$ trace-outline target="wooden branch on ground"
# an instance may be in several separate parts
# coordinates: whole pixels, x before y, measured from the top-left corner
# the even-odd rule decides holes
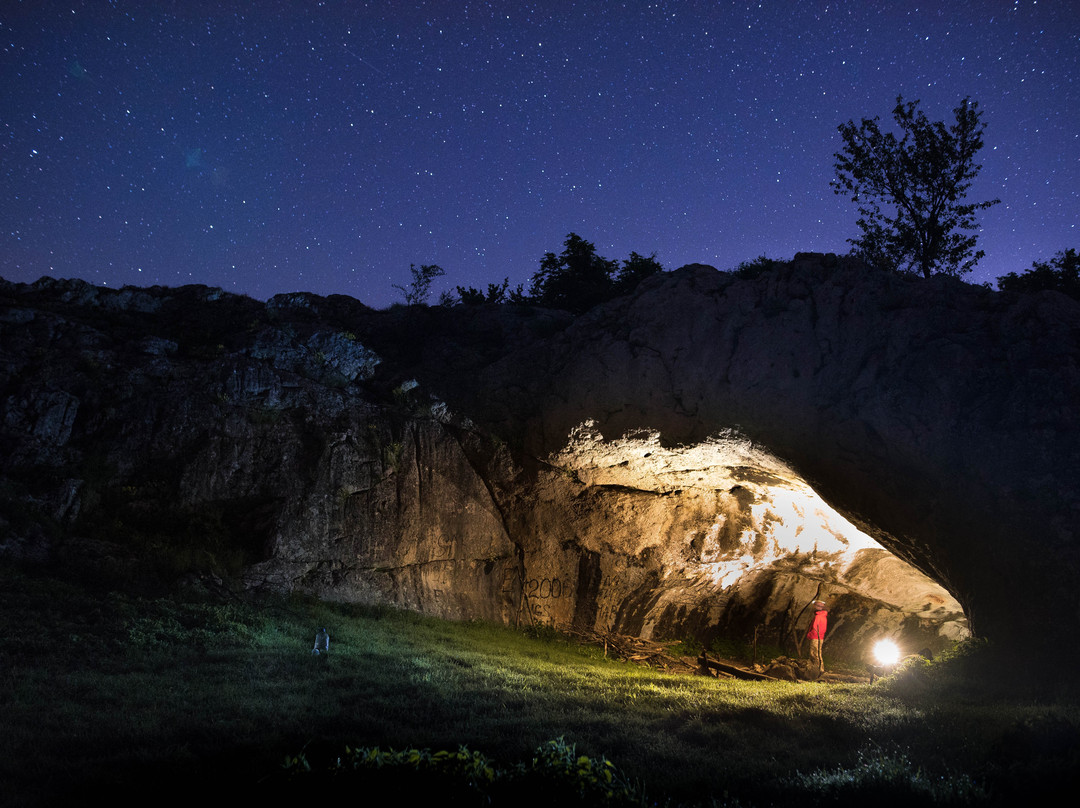
[[[565,633],[576,637],[582,642],[603,646],[605,654],[622,660],[669,671],[684,670],[693,670],[696,668],[684,659],[673,656],[670,652],[670,648],[680,643],[674,641],[660,642],[608,632],[602,632],[591,629],[582,629],[567,627],[561,629]]]
[[[709,668],[739,679],[761,681],[781,681],[774,677],[751,670],[735,666],[715,660],[708,659],[706,652],[703,652],[698,659],[698,664],[704,668]]]

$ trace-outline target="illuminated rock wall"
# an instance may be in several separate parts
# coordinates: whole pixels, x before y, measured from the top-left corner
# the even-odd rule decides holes
[[[928,648],[936,652],[969,633],[960,605],[943,588],[886,551],[824,503],[791,468],[747,440],[729,432],[690,447],[664,448],[655,432],[605,440],[589,422],[574,430],[568,446],[551,458],[553,468],[541,475],[521,513],[525,569],[529,570],[528,606],[545,622],[665,639],[694,637],[706,643],[717,637],[760,644],[792,652],[807,630],[811,612],[805,608],[814,597],[826,600],[834,614],[830,651],[859,656],[871,638],[883,634],[898,637],[910,651]]]
[[[786,644],[805,630],[804,605],[816,594],[830,601],[833,648],[855,651],[881,631],[933,648],[965,632],[960,603],[980,634],[1027,643],[1070,636],[1080,622],[1076,518],[1080,511],[1080,305],[1056,294],[1013,297],[941,278],[928,281],[877,272],[827,256],[805,256],[772,272],[746,278],[696,265],[647,280],[636,292],[580,316],[514,306],[400,308],[375,313],[349,298],[288,295],[263,303],[200,287],[111,291],[72,281],[0,286],[0,552],[76,565],[107,581],[152,573],[163,554],[172,567],[218,573],[225,558],[248,585],[400,606],[446,617],[546,621],[660,637],[728,637]]]
[[[977,633],[1027,643],[1042,639],[1059,644],[1080,626],[1078,522],[1080,491],[1080,304],[1055,292],[1016,297],[946,278],[923,279],[872,270],[836,256],[803,255],[781,269],[745,277],[697,265],[649,279],[632,295],[594,310],[548,341],[540,353],[515,354],[488,370],[481,386],[496,401],[476,402],[475,414],[486,404],[492,420],[521,424],[519,439],[532,455],[557,456],[574,427],[588,420],[609,440],[642,429],[656,432],[665,446],[693,446],[729,428],[780,458],[831,507],[886,548],[942,583],[963,605]],[[524,366],[535,381],[527,394],[499,399],[499,389]]]

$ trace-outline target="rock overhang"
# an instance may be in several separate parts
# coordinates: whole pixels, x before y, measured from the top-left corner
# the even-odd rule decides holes
[[[6,286],[4,423],[7,478],[58,482],[54,489],[28,492],[54,520],[81,520],[116,493],[175,483],[177,502],[251,511],[265,550],[253,576],[334,597],[380,600],[448,616],[520,620],[525,594],[539,617],[659,634],[737,632],[814,594],[820,580],[878,593],[867,602],[836,593],[837,612],[862,625],[884,603],[895,631],[947,626],[959,600],[981,634],[1025,643],[1069,632],[1080,623],[1075,515],[1079,512],[1080,309],[1055,294],[1010,297],[945,279],[922,282],[820,256],[805,258],[755,278],[699,266],[649,279],[634,294],[577,317],[513,307],[372,311],[348,299],[304,297],[303,306],[268,306],[203,289],[113,292],[57,282],[18,292]],[[795,514],[821,510],[810,495],[899,558],[895,562],[833,525],[795,528]],[[931,576],[956,600],[901,583],[900,558]],[[44,416],[61,398],[76,415],[57,431]],[[113,463],[113,478],[85,477],[90,455]],[[775,551],[765,572],[741,559],[762,558],[794,535],[794,552]],[[627,540],[616,553],[603,541],[618,524]],[[405,402],[394,392],[412,378],[420,384]],[[237,316],[253,325],[231,330],[223,326]],[[744,593],[728,592],[741,568]],[[816,531],[816,550],[800,543]]]
[[[576,425],[592,418],[603,435],[617,437],[643,429],[659,432],[665,445],[695,445],[728,426],[785,460],[832,508],[893,553],[942,584],[962,605],[980,636],[1035,645],[1080,627],[1080,602],[1074,585],[1080,574],[1075,516],[1080,510],[1080,409],[1065,402],[1080,401],[1080,305],[1058,294],[1008,295],[947,278],[922,279],[878,271],[847,259],[807,254],[792,263],[751,278],[698,265],[649,279],[632,296],[611,302],[579,318],[536,350],[522,350],[484,370],[480,386],[487,400],[469,402],[478,417],[535,457],[557,454]],[[1032,634],[1027,622],[1056,629]]]
[[[669,639],[693,636],[706,641],[720,633],[741,641],[750,637],[786,650],[800,643],[807,603],[817,597],[837,606],[830,652],[861,658],[873,640],[888,635],[912,652],[928,648],[936,653],[969,633],[961,606],[945,589],[865,535],[822,500],[791,466],[731,428],[693,445],[667,446],[658,432],[641,429],[607,441],[591,420],[572,429],[565,447],[550,456],[553,478],[548,499],[563,503],[575,542],[585,552],[598,555],[606,579],[592,610],[611,617],[602,628]],[[547,620],[570,622],[571,606],[544,605]],[[571,502],[588,500],[587,513],[576,513]],[[542,538],[535,555],[553,553]],[[615,559],[636,559],[636,564],[624,565]],[[651,591],[640,592],[642,580]]]

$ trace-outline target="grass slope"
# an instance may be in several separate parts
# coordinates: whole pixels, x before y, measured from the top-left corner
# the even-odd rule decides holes
[[[480,623],[448,623],[403,612],[295,599],[224,603],[205,598],[150,599],[92,589],[17,568],[0,566],[0,773],[6,805],[58,804],[106,796],[114,805],[144,800],[150,788],[158,803],[205,794],[279,794],[292,787],[310,796],[330,787],[363,792],[380,777],[392,779],[399,794],[426,788],[440,790],[442,804],[483,804],[482,795],[448,776],[419,776],[413,766],[390,767],[385,750],[472,750],[502,774],[518,772],[501,790],[487,792],[495,804],[537,804],[546,775],[520,776],[544,745],[560,737],[568,766],[602,765],[605,756],[636,788],[635,802],[718,805],[821,804],[1001,804],[1076,785],[1080,753],[1080,709],[1070,695],[1019,693],[972,678],[979,656],[919,668],[872,686],[742,682],[669,675],[603,658],[601,651],[568,642],[552,632],[528,632]],[[379,747],[383,769],[332,775],[326,769],[355,747]],[[316,629],[329,628],[332,653],[319,658],[309,654]],[[314,771],[285,778],[282,761],[301,755]]]

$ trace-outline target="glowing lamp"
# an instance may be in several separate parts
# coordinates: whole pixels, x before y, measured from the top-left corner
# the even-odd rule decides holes
[[[896,664],[900,658],[900,650],[896,644],[890,640],[880,640],[874,647],[874,655],[879,665],[883,667],[890,667]]]

